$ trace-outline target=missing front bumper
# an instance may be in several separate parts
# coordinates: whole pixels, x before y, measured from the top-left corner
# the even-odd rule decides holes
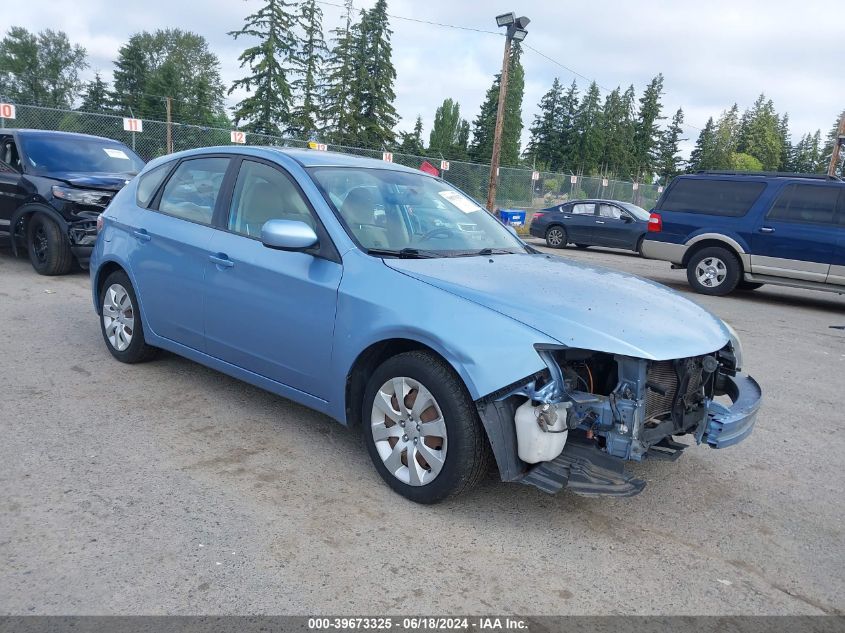
[[[724,448],[738,443],[746,438],[752,432],[759,409],[762,403],[762,393],[759,385],[752,377],[738,372],[735,377],[726,377],[724,385],[725,394],[733,401],[731,406],[727,407],[717,402],[712,402],[708,409],[708,416],[702,437],[697,439],[702,440],[713,448]]]

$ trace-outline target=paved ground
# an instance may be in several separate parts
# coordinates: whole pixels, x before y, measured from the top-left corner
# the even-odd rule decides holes
[[[435,507],[417,507],[394,494],[377,478],[357,435],[299,406],[171,355],[143,366],[120,366],[105,350],[90,303],[87,274],[44,279],[0,249],[0,394],[0,613],[30,614],[241,613],[672,613],[842,613],[845,609],[845,477],[842,466],[845,449],[845,332],[828,328],[845,322],[845,298],[836,295],[770,288],[725,298],[693,297],[735,325],[745,341],[746,364],[765,389],[766,403],[754,435],[743,445],[721,451],[693,447],[678,463],[649,463],[636,469],[649,483],[641,496],[619,500],[585,499],[566,493],[551,498],[530,488],[488,481],[471,494]],[[559,254],[641,274],[689,293],[681,272],[624,253],[567,250]]]

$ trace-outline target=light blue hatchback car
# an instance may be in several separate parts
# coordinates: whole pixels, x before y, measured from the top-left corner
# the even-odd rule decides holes
[[[120,362],[142,362],[163,348],[320,411],[346,425],[361,426],[364,442],[378,472],[393,489],[416,502],[431,503],[469,488],[485,475],[492,455],[503,481],[519,481],[553,493],[565,487],[584,495],[633,495],[645,484],[624,471],[625,460],[675,459],[687,445],[672,438],[687,435],[716,449],[738,442],[750,434],[762,398],[758,383],[741,372],[741,346],[732,328],[691,301],[658,284],[610,270],[582,265],[534,251],[464,193],[436,177],[385,162],[316,151],[225,147],[177,153],[153,161],[119,193],[101,217],[90,267],[94,302],[108,349]]]

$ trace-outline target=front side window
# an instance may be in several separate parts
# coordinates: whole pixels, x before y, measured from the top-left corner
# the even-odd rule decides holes
[[[476,202],[445,182],[426,175],[395,170],[362,168],[318,167],[308,171],[353,238],[367,250],[390,251],[386,254],[417,254],[421,256],[459,256],[476,254],[489,249],[496,252],[526,252],[522,243]]]
[[[574,204],[571,208],[571,213],[577,215],[593,215],[595,206],[593,203],[580,203]]]
[[[14,141],[11,137],[7,137],[0,140],[0,171],[11,172],[21,172],[21,163],[18,151]]]
[[[622,217],[622,213],[620,209],[612,205],[605,204],[601,204],[599,209],[599,213],[602,218],[615,219],[619,219]]]
[[[211,225],[216,202],[229,162],[229,158],[215,157],[185,160],[179,165],[165,186],[159,204],[159,211],[177,217],[201,224]]]
[[[159,186],[167,175],[172,166],[172,162],[158,166],[148,171],[139,177],[136,193],[136,199],[137,205],[143,208],[148,208]]]
[[[838,197],[843,188],[830,186],[802,184],[790,184],[784,188],[766,217],[770,219],[805,223],[834,224],[834,217]]]
[[[240,168],[234,191],[229,217],[229,230],[252,237],[260,237],[261,229],[265,222],[274,219],[292,220],[305,222],[312,228],[316,228],[316,223],[304,199],[290,178],[277,169],[262,163],[244,160]]]
[[[746,214],[762,192],[766,185],[762,182],[684,178],[675,181],[660,202],[659,210],[674,211],[722,216],[739,217]]]

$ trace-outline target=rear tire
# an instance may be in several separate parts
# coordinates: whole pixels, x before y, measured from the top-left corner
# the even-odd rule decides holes
[[[644,236],[640,237],[637,243],[635,250],[639,255],[641,257],[645,258],[645,256],[643,252],[643,248]]]
[[[730,251],[721,247],[706,247],[693,254],[687,265],[687,275],[690,286],[697,292],[708,295],[719,296],[727,295],[735,289],[741,277],[741,265],[737,257]]]
[[[137,298],[130,280],[124,271],[119,270],[110,274],[103,284],[99,299],[101,310],[100,322],[102,335],[107,347],[112,355],[121,362],[131,364],[148,361],[156,356],[160,349],[151,346],[146,343],[141,315]]]
[[[490,460],[490,446],[474,405],[461,379],[439,356],[427,351],[411,351],[392,357],[379,366],[368,381],[362,404],[362,434],[365,445],[376,469],[387,484],[395,491],[413,502],[431,504],[461,493],[478,484],[488,471]],[[401,389],[403,397],[395,397]],[[420,405],[416,399],[426,398]]]
[[[547,245],[551,248],[563,248],[566,246],[568,237],[565,229],[557,224],[548,228],[546,232],[545,238]]]
[[[27,249],[32,266],[39,274],[47,276],[63,275],[68,273],[72,268],[74,259],[67,236],[63,235],[62,230],[56,222],[43,213],[37,213],[32,216],[27,224]]]

